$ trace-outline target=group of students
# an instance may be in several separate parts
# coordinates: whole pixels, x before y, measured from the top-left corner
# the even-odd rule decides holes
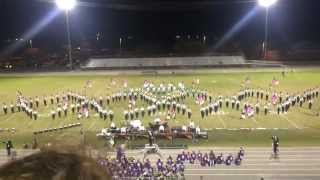
[[[95,99],[90,100],[87,96],[80,95],[69,90],[68,92],[61,94],[53,96],[53,95],[49,97],[45,96],[42,98],[44,107],[51,105],[56,107],[51,110],[49,114],[51,117],[53,119],[65,117],[68,115],[68,111],[71,110],[72,114],[77,114],[77,118],[79,119],[83,117],[89,117],[89,107],[97,113],[99,113],[100,117],[104,119],[108,117],[112,120],[114,116],[112,111],[105,109],[102,105],[102,101],[97,102]],[[37,120],[39,115],[37,109],[41,106],[39,97],[34,98],[28,98],[24,97],[21,93],[18,94],[16,106],[11,103],[10,107],[12,113],[21,112],[21,111],[25,112],[27,116],[28,116],[32,119]],[[4,114],[8,114],[8,107],[4,102],[3,106],[3,110]]]
[[[291,107],[298,105],[302,108],[305,103],[308,103],[308,109],[312,110],[313,100],[319,97],[319,91],[320,91],[319,87],[315,87],[310,89],[305,90],[301,95],[298,93],[291,95],[289,93],[283,94],[282,92],[278,93],[275,92],[273,93],[259,89],[255,90],[256,89],[245,89],[238,92],[236,96],[232,96],[231,98],[227,98],[223,99],[221,95],[215,100],[209,99],[208,105],[204,106],[200,109],[200,113],[202,118],[212,114],[217,114],[222,108],[224,106],[227,108],[231,107],[231,108],[241,112],[240,118],[243,119],[253,116],[255,114],[259,114],[262,108],[265,115],[269,114],[272,107],[274,107],[274,111],[278,114],[283,114],[288,113]],[[241,102],[243,102],[249,98],[255,98],[257,102],[255,105],[248,102],[244,102],[241,106]],[[261,108],[260,102],[265,100],[265,105]],[[201,99],[207,99],[206,95],[202,95]]]
[[[117,156],[117,158],[112,160],[106,159],[99,159],[98,164],[107,171],[107,173],[115,179],[119,179],[134,178],[138,179],[140,178],[144,179],[145,178],[153,178],[157,177],[162,178],[166,178],[173,177],[171,178],[183,177],[184,168],[183,162],[179,163],[179,164],[174,162],[165,165],[165,164],[160,165],[160,162],[157,163],[157,167],[153,166],[147,158],[144,163],[140,161],[133,158],[127,158],[124,153],[120,156]]]
[[[153,178],[157,177],[162,178],[166,178],[170,177],[175,178],[184,177],[185,165],[188,164],[194,164],[199,163],[203,167],[207,166],[212,167],[219,164],[224,164],[228,166],[234,164],[239,166],[244,158],[245,153],[243,148],[241,147],[239,151],[235,157],[231,154],[225,157],[221,153],[216,156],[212,150],[208,153],[200,153],[202,152],[195,153],[194,151],[190,152],[183,152],[177,155],[175,159],[170,156],[164,161],[157,159],[156,166],[152,166],[151,162],[147,159],[143,162],[140,161],[133,158],[127,158],[124,152],[118,150],[116,158],[111,160],[107,159],[99,159],[98,164],[106,170],[108,174],[112,176],[114,179],[137,178]]]
[[[187,115],[190,119],[192,114],[191,109],[187,108],[187,107],[183,102],[186,98],[186,93],[183,91],[172,91],[178,89],[174,86],[170,86],[170,88],[168,84],[168,88],[164,88],[163,92],[160,93],[166,92],[168,94],[163,94],[159,95],[156,87],[152,88],[151,90],[147,88],[142,89],[138,89],[138,92],[134,91],[128,94],[135,94],[133,99],[129,99],[129,105],[128,110],[124,111],[125,120],[129,119],[138,118],[140,113],[142,117],[147,113],[148,116],[154,115],[162,110],[167,110],[170,117],[166,118],[174,118],[176,114]],[[138,94],[140,97],[140,101],[144,102],[148,105],[145,112],[145,108],[138,108],[135,106],[135,102],[138,98]]]
[[[297,93],[293,95],[289,95],[289,93],[278,93],[260,89],[244,89],[239,91],[235,96],[224,98],[220,96],[216,99],[207,93],[209,92],[193,88],[185,88],[183,83],[179,83],[178,87],[170,83],[166,85],[162,83],[159,87],[151,83],[145,83],[143,88],[127,89],[113,94],[104,98],[101,95],[97,100],[93,98],[90,101],[89,97],[70,91],[60,94],[42,97],[43,105],[46,106],[50,103],[52,105],[56,105],[56,109],[52,109],[50,113],[53,120],[57,117],[67,116],[69,107],[74,115],[76,112],[78,119],[85,117],[89,117],[89,106],[97,112],[100,118],[105,120],[109,117],[112,121],[114,117],[113,111],[105,108],[105,102],[108,107],[112,103],[116,103],[126,99],[129,102],[128,109],[124,111],[124,119],[127,120],[142,117],[146,114],[150,116],[161,110],[167,110],[167,119],[175,118],[176,113],[186,115],[191,120],[192,113],[191,109],[186,106],[183,102],[187,97],[191,97],[197,100],[201,99],[204,102],[208,101],[207,105],[201,107],[200,112],[202,118],[220,112],[223,106],[237,110],[241,112],[241,118],[249,117],[260,112],[260,101],[266,100],[263,109],[266,116],[273,107],[273,112],[280,114],[287,113],[290,109],[298,104],[301,108],[306,103],[308,103],[308,108],[312,109],[314,99],[319,97],[319,87],[317,87],[305,90],[301,95]],[[12,113],[23,111],[31,118],[36,120],[38,116],[37,110],[40,105],[40,99],[37,95],[35,98],[26,98],[19,94],[16,106],[12,102],[9,107],[3,103],[3,110],[4,114],[8,114],[10,109]],[[144,110],[144,107],[136,107],[136,101],[139,100],[149,105]],[[244,101],[249,98],[256,98],[257,103],[254,105]]]
[[[199,163],[201,166],[206,167],[204,166],[212,167],[219,164],[231,165],[234,164],[239,166],[244,158],[245,152],[244,150],[241,146],[240,149],[236,156],[234,156],[230,154],[225,157],[224,157],[222,153],[221,153],[217,155],[212,151],[208,153],[201,153],[200,150],[197,154],[195,151],[185,153],[184,151],[180,154],[178,154],[176,158],[177,162],[181,162],[193,164]],[[171,162],[172,161],[172,157],[170,155],[167,161]]]
[[[10,107],[11,111],[11,113],[23,112],[31,119],[37,120],[39,115],[36,109],[37,108],[39,107],[39,101],[37,100],[34,105],[34,102],[29,100],[25,98],[21,95],[18,95],[16,106],[11,103]],[[4,114],[8,114],[8,108],[6,104],[4,102],[3,106],[3,110]]]

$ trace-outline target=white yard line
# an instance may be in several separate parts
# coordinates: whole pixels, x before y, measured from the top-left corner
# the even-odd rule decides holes
[[[223,126],[223,128],[226,128],[227,127],[226,124],[223,119],[219,116],[217,116],[219,120]]]
[[[34,122],[33,121],[35,120],[31,119],[27,119],[30,120],[27,124],[26,126],[27,128],[31,127]]]
[[[261,123],[257,123],[259,122],[253,117],[252,118],[253,122],[257,125],[258,128],[262,128],[260,124]]]
[[[297,129],[303,129],[297,125],[297,124],[290,120],[285,116],[281,116],[285,119],[293,126]]]
[[[88,130],[93,130],[94,125],[95,127],[95,122],[92,121],[89,127],[88,126]],[[90,121],[90,120],[89,119],[89,121]]]
[[[6,122],[13,118],[14,115],[10,115],[10,116],[5,119],[6,120],[1,120],[0,122]]]

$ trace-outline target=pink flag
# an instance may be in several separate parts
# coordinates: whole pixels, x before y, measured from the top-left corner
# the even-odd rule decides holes
[[[277,94],[273,94],[272,97],[272,102],[274,106],[277,102],[278,97]]]
[[[144,81],[144,86],[148,86],[149,85],[149,81],[147,80]]]
[[[253,113],[253,107],[249,105],[248,105],[246,109],[245,108],[246,114],[250,114]]]
[[[203,96],[198,96],[196,100],[196,103],[200,105],[204,104],[204,100]]]
[[[272,81],[272,85],[275,85],[273,86],[279,85],[279,81],[274,78]]]

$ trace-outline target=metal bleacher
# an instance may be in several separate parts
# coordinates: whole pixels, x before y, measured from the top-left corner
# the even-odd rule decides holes
[[[234,66],[245,65],[245,59],[241,56],[204,56],[202,57],[169,57],[147,58],[90,58],[87,63],[80,67],[83,69],[112,69],[117,68],[115,69],[130,68],[168,68],[191,67],[202,67],[225,66]]]

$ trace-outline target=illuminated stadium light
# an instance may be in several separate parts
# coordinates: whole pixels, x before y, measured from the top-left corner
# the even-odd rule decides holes
[[[268,35],[269,31],[268,33],[269,19],[269,9],[272,5],[276,4],[278,0],[258,0],[258,4],[266,9],[266,13],[265,26],[265,36],[263,44],[263,58],[266,59],[267,59],[268,49]]]
[[[278,1],[276,0],[258,0],[259,5],[267,8],[273,5]]]
[[[59,9],[68,11],[73,9],[76,5],[77,4],[76,0],[56,0],[56,4]]]
[[[68,47],[68,54],[69,64],[71,71],[73,68],[72,52],[71,37],[70,31],[69,18],[69,11],[73,9],[76,5],[77,4],[77,0],[57,0],[55,1],[58,8],[65,11],[66,13],[66,29],[67,33]]]

